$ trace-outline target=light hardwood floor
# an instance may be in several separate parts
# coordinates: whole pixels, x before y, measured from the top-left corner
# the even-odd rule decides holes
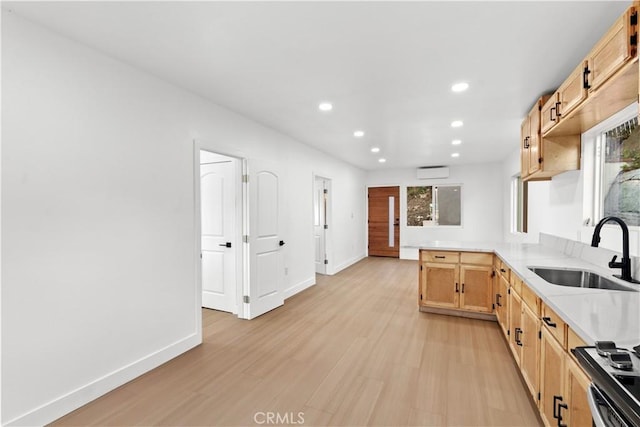
[[[541,422],[530,400],[497,323],[418,312],[416,296],[418,275],[416,262],[381,258],[368,258],[333,277],[318,276],[317,285],[287,300],[285,305],[252,321],[239,320],[232,315],[203,309],[204,344],[58,420],[55,425],[229,425],[257,425],[253,416],[259,412],[274,412],[299,423],[298,412],[303,412],[304,426],[357,426],[366,425],[389,426],[539,426]],[[264,421],[260,413],[256,421]]]

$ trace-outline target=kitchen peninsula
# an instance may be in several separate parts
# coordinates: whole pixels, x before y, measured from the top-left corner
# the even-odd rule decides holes
[[[615,252],[541,233],[540,244],[446,242],[437,241],[419,245],[419,275],[418,303],[420,311],[498,320],[517,365],[545,424],[549,425],[573,419],[572,425],[590,424],[591,416],[586,397],[586,390],[591,381],[577,363],[571,349],[604,340],[616,342],[619,347],[630,347],[640,344],[640,286],[611,278],[614,272],[605,266]],[[626,286],[629,291],[562,286],[547,282],[530,269],[535,267],[584,270],[609,278]],[[638,274],[636,257],[634,277]]]

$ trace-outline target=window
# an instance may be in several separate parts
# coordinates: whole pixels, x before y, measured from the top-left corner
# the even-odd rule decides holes
[[[594,147],[593,176],[592,183],[593,187],[592,213],[593,223],[606,216],[616,216],[621,218],[630,226],[640,226],[640,129],[638,125],[637,104],[634,104],[594,130],[595,143]]]
[[[441,186],[423,186],[407,187],[407,226],[461,226],[461,186],[457,185],[443,185]]]
[[[528,196],[527,192],[528,188],[528,183],[523,181],[519,174],[512,177],[511,184],[511,233],[527,233],[527,208]]]

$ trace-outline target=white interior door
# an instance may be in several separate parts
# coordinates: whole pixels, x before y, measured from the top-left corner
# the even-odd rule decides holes
[[[284,208],[283,210],[282,178],[278,171],[272,166],[267,165],[260,161],[250,161],[248,165],[249,173],[249,240],[250,264],[248,298],[248,319],[254,318],[283,304],[284,303],[283,284],[284,269],[283,260],[283,248],[285,243],[282,234]]]
[[[236,201],[235,180],[235,164],[233,159],[211,153],[202,152],[200,169],[201,177],[201,221],[202,243],[202,303],[203,307],[229,312],[237,313],[236,263],[237,244],[235,240],[236,214],[235,209]]]
[[[327,259],[326,251],[327,203],[327,193],[328,191],[325,179],[316,177],[314,181],[314,233],[315,255],[315,261],[316,273],[326,274],[326,266],[325,262]]]

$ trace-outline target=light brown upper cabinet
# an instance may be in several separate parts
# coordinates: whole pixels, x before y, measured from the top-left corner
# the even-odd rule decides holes
[[[521,159],[521,177],[527,181],[547,180],[561,172],[580,169],[580,135],[638,99],[639,80],[637,47],[638,41],[638,12],[640,1],[635,1],[616,21],[609,30],[592,49],[585,59],[581,61],[553,95],[538,101],[534,107],[540,106],[539,114],[529,113],[522,124]],[[540,121],[540,133],[536,134],[532,117]]]
[[[541,131],[543,138],[578,135],[586,131],[638,99],[638,58],[637,54],[638,34],[638,12],[640,2],[635,1],[614,23],[607,32],[573,71],[552,97],[553,101],[549,101],[543,106]]]
[[[541,119],[541,112],[542,106],[548,99],[550,95],[545,95],[536,102],[527,116],[524,120],[521,127],[521,133],[522,139],[521,144],[521,178],[525,179],[531,174],[535,173],[540,169],[539,156],[540,149]]]
[[[585,86],[592,92],[596,90],[609,78],[624,66],[624,64],[636,55],[637,45],[637,23],[638,17],[636,7],[632,6],[619,18],[588,55],[588,69],[585,78]]]

